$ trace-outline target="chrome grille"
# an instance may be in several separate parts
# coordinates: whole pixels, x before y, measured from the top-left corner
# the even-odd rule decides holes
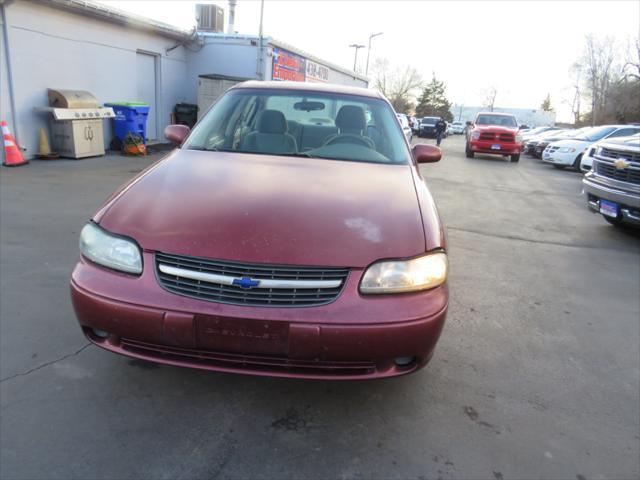
[[[612,164],[602,161],[595,161],[596,167],[595,171],[598,175],[620,181],[632,183],[640,185],[640,169],[632,169],[628,168],[622,169],[618,169]]]
[[[156,253],[156,271],[160,284],[172,293],[213,302],[252,306],[314,306],[330,303],[338,297],[346,281],[349,271],[345,268],[272,265],[266,264],[251,264],[162,253]],[[196,276],[200,273],[210,277],[217,276],[251,279],[258,281],[263,280],[288,282],[293,281],[333,281],[337,286],[317,288],[248,288],[192,278],[176,273],[176,269],[188,272],[191,277]],[[165,271],[161,271],[161,265]]]
[[[607,148],[603,148],[599,154],[603,157],[613,159],[624,158],[630,161],[639,162],[640,164],[640,152],[620,151],[615,150]]]
[[[499,139],[500,141],[512,143],[515,142],[515,136],[512,134],[506,133],[502,133],[500,134],[499,135]]]

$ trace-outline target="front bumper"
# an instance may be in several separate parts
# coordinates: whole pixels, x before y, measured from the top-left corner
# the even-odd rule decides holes
[[[617,203],[620,207],[620,213],[618,220],[622,221],[629,224],[640,226],[640,194],[609,185],[605,184],[597,178],[592,172],[586,174],[582,181],[583,183],[583,190],[586,197],[589,209],[596,213],[600,213],[600,200],[603,199]]]
[[[576,158],[579,154],[579,152],[573,152],[561,153],[557,151],[551,152],[545,150],[542,154],[542,161],[548,163],[565,166],[572,166],[574,163]]]
[[[437,132],[435,128],[426,127],[421,127],[419,131],[419,134],[421,137],[434,138],[437,136]]]
[[[431,357],[444,324],[448,305],[448,290],[446,284],[431,291],[418,294],[385,295],[362,297],[356,292],[361,272],[352,272],[340,297],[331,304],[314,307],[290,308],[266,308],[229,305],[183,297],[163,290],[157,283],[153,270],[153,254],[144,252],[146,268],[141,277],[132,277],[105,270],[82,259],[73,272],[71,283],[71,296],[76,315],[84,333],[90,341],[107,350],[128,356],[165,364],[217,371],[270,376],[321,379],[358,379],[381,378],[407,374],[424,367]],[[406,365],[397,364],[394,359],[405,356],[411,359]],[[95,332],[106,332],[106,339]]]
[[[476,153],[510,155],[519,154],[523,149],[523,145],[519,143],[507,143],[496,141],[474,140],[470,140],[469,143],[470,150]],[[496,146],[499,148],[492,148]]]

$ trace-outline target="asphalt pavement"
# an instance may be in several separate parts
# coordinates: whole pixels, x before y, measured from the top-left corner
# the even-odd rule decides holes
[[[110,192],[153,160],[115,156],[79,161],[36,162],[0,173],[0,478],[4,479],[136,478],[379,479],[631,479],[640,477],[640,235],[613,227],[586,209],[578,173],[558,170],[524,155],[517,165],[496,157],[465,158],[462,136],[445,138],[442,162],[420,166],[448,229],[451,299],[448,320],[432,362],[415,375],[381,381],[335,382],[258,378],[190,370],[135,361],[87,345],[73,316],[67,281],[76,258],[78,231]]]

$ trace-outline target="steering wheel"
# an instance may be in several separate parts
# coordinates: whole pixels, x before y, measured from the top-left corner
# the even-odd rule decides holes
[[[366,137],[360,135],[345,133],[343,134],[339,134],[327,140],[324,145],[327,146],[335,144],[346,143],[359,144],[368,148],[374,148],[372,140]]]

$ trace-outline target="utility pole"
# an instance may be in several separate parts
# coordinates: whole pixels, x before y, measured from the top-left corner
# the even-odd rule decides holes
[[[355,48],[354,65],[353,70],[355,73],[357,64],[357,59],[358,49],[366,47],[363,45],[356,44],[352,44],[348,46],[351,48]]]
[[[383,32],[378,32],[380,33],[371,34],[369,37],[368,46],[367,57],[365,75],[368,75],[369,61],[370,57],[371,45],[371,39],[375,37],[383,34]]]
[[[257,72],[257,76],[259,80],[265,80],[264,75],[264,58],[263,35],[263,20],[264,4],[264,0],[261,0],[260,14],[259,33],[259,44],[258,53]]]

